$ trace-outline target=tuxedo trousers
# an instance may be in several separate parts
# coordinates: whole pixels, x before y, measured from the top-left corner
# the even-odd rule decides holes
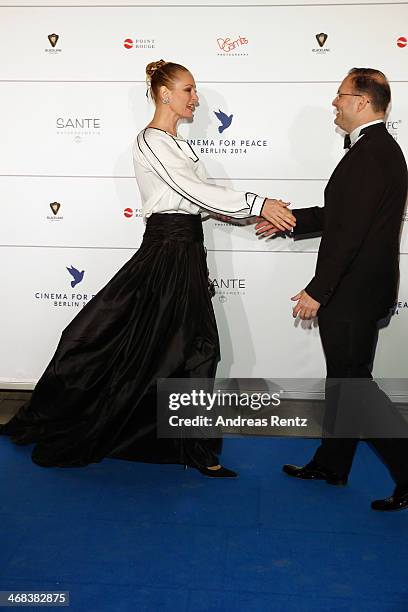
[[[331,381],[354,379],[372,379],[372,365],[378,334],[376,321],[361,317],[347,320],[340,320],[323,313],[319,318],[319,329],[327,366],[326,393],[326,408],[332,392]],[[314,461],[321,467],[332,471],[342,477],[347,477],[352,465],[359,438],[348,437],[344,438],[329,437],[323,439],[314,456]],[[408,438],[396,438],[376,436],[364,440],[372,446],[388,468],[397,485],[403,487],[408,486]],[[406,424],[387,395],[373,381],[370,385],[370,408],[374,411],[379,411],[388,418],[392,425],[392,431],[398,430],[406,434]],[[353,405],[353,410],[358,410],[358,405]],[[401,423],[401,429],[395,424]]]

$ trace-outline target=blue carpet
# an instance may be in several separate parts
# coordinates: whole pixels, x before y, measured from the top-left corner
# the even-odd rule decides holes
[[[175,611],[179,612],[338,611],[407,612],[408,553],[404,543],[408,533],[408,512],[385,514],[370,511],[370,500],[388,495],[394,486],[385,468],[366,445],[360,444],[348,486],[343,488],[292,480],[280,472],[282,462],[305,463],[317,444],[310,440],[247,438],[226,440],[222,463],[241,472],[238,480],[210,480],[191,468],[185,472],[180,466],[164,466],[109,460],[80,469],[39,468],[30,462],[30,448],[14,446],[7,438],[0,438],[0,489],[0,590],[70,590],[72,611],[101,612]]]

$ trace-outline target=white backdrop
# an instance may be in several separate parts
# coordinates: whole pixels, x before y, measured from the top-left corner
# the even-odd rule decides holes
[[[408,154],[408,43],[408,5],[385,2],[377,5],[279,1],[277,5],[258,1],[256,7],[231,3],[178,2],[176,6],[121,1],[117,6],[101,1],[41,2],[7,2],[0,3],[0,135],[1,244],[0,291],[1,316],[0,387],[32,387],[53,353],[63,328],[139,247],[144,229],[140,213],[140,199],[133,173],[131,149],[135,135],[149,120],[154,109],[145,97],[144,70],[147,62],[162,58],[190,66],[198,84],[200,104],[194,123],[183,125],[180,131],[189,139],[215,182],[291,201],[295,207],[322,204],[324,185],[342,154],[342,137],[335,132],[331,103],[340,82],[351,66],[371,66],[383,70],[392,82],[393,104],[386,126]],[[292,320],[290,298],[308,283],[313,274],[319,241],[257,240],[251,226],[230,225],[210,220],[204,223],[210,270],[219,287],[214,303],[220,332],[223,358],[217,374],[224,377],[278,377],[323,378],[324,362],[317,328]],[[377,377],[408,378],[405,344],[408,324],[408,231],[405,222],[401,241],[401,281],[398,306],[389,326],[381,331],[375,366]],[[220,135],[214,110],[233,115],[231,126]],[[83,280],[72,289],[69,266],[84,272]],[[320,48],[315,35],[327,33],[326,43]],[[48,39],[50,33],[59,35],[54,48]],[[400,382],[391,391],[402,394]]]

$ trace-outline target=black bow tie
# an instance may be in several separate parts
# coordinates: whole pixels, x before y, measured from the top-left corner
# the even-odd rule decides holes
[[[344,138],[344,149],[350,149],[351,147],[351,139],[349,134],[346,134]]]

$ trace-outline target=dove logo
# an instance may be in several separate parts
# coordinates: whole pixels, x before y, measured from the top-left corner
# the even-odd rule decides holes
[[[72,276],[73,280],[71,280],[71,287],[73,288],[81,282],[82,282],[84,275],[84,270],[80,271],[75,268],[71,265],[72,266],[70,268],[66,268],[71,276]]]
[[[218,130],[220,134],[224,132],[227,128],[229,128],[232,122],[233,116],[232,114],[230,115],[229,116],[220,110],[218,112],[214,111],[214,113],[221,124],[222,125],[218,126]]]

